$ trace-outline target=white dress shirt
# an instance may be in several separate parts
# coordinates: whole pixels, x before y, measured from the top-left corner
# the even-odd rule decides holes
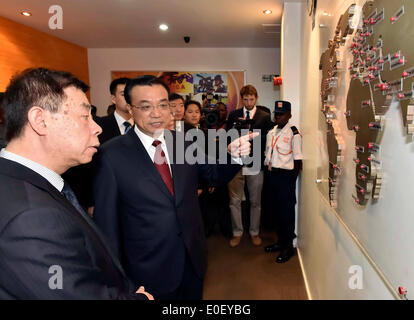
[[[114,114],[116,121],[118,125],[120,131],[122,135],[125,134],[126,128],[124,124],[125,121],[129,122],[131,124],[131,128],[134,124],[132,117],[128,120],[126,120],[120,115],[115,111]]]
[[[163,150],[166,157],[166,161],[169,167],[171,175],[172,175],[171,166],[166,144],[163,131],[158,138],[154,138],[142,132],[136,125],[134,128],[135,132],[142,143],[148,154],[153,162],[154,162],[155,155],[156,149],[152,144],[153,144],[154,140],[159,140],[161,143],[162,150]]]
[[[0,152],[0,157],[16,162],[32,170],[40,175],[53,185],[60,193],[63,188],[64,184],[64,180],[60,175],[46,167],[24,157],[18,155],[14,153],[7,151],[3,148]]]
[[[253,119],[256,112],[256,106],[252,107],[254,108],[250,110],[247,110],[245,106],[243,108],[244,119],[246,119],[247,113],[247,111],[249,111],[249,118],[252,119]]]

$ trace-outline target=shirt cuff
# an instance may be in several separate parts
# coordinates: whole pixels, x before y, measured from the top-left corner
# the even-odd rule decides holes
[[[235,157],[231,157],[231,159],[235,162],[240,165],[243,165],[243,162],[241,158],[240,157],[236,158]]]

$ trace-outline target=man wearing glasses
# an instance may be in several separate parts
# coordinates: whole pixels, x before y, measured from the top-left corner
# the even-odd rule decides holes
[[[168,87],[159,79],[153,76],[142,76],[129,81],[125,88],[124,95],[135,125],[128,133],[108,141],[100,150],[98,161],[98,170],[94,185],[95,203],[95,220],[97,224],[110,240],[114,250],[121,260],[127,274],[135,281],[139,280],[156,299],[202,299],[203,278],[206,268],[206,246],[197,194],[199,174],[213,185],[229,181],[242,167],[237,164],[231,164],[231,160],[249,154],[250,149],[249,136],[241,137],[230,144],[228,148],[228,164],[219,165],[201,164],[192,164],[176,161],[179,154],[177,146],[178,139],[174,139],[179,134],[164,130],[171,120]]]

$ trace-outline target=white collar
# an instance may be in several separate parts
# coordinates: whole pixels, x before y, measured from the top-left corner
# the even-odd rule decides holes
[[[164,131],[163,129],[158,137],[153,137],[146,134],[139,129],[137,125],[135,125],[134,128],[135,132],[141,141],[144,146],[146,150],[149,150],[155,140],[157,140],[161,141],[161,145],[166,147],[164,135]]]
[[[3,148],[0,152],[0,157],[16,162],[32,170],[40,175],[44,178],[50,183],[60,192],[62,191],[64,185],[64,181],[60,175],[46,167],[38,163],[26,158],[11,152],[7,151]]]
[[[249,111],[249,116],[251,120],[254,116],[256,112],[256,106],[250,110],[247,110],[245,106],[243,108],[243,113],[245,118],[246,116],[246,112]]]
[[[128,120],[124,119],[115,109],[114,116],[115,118],[119,127],[124,127],[123,123],[126,121],[130,123],[132,127],[133,123],[134,125],[132,117]]]

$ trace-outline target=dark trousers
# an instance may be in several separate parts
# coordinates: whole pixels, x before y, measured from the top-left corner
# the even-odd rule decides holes
[[[221,231],[223,235],[231,237],[232,233],[228,194],[227,185],[215,187],[215,190],[211,195],[208,191],[208,187],[203,188],[203,193],[199,196],[199,200],[205,231],[206,237],[210,236],[213,232],[216,224],[218,223]]]
[[[296,186],[296,180],[297,176],[293,170],[276,169],[271,171],[266,170],[268,177],[267,194],[267,198],[271,199],[269,205],[269,212],[278,237],[278,243],[283,247],[287,247],[292,246],[292,241],[296,236],[294,232],[295,228],[295,212],[296,196],[295,192]]]
[[[196,273],[187,253],[186,258],[183,275],[181,282],[177,289],[172,292],[165,294],[154,296],[155,299],[160,300],[202,300],[203,286],[203,279],[200,279]]]

